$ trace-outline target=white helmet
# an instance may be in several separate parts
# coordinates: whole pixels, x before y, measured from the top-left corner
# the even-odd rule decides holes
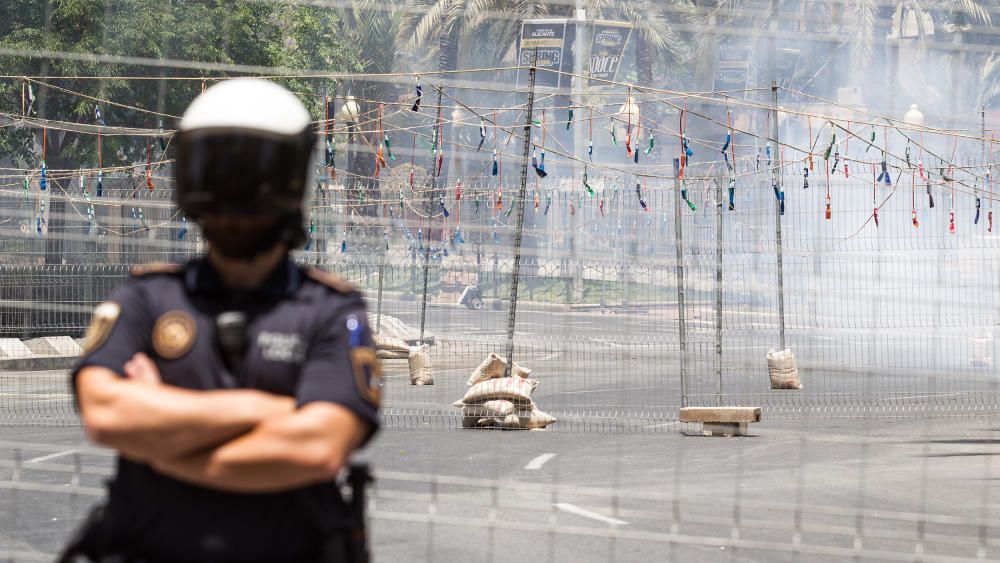
[[[309,114],[301,102],[289,91],[272,82],[255,78],[239,78],[221,82],[209,88],[195,99],[184,113],[176,138],[177,150],[175,169],[177,205],[190,216],[196,218],[205,213],[221,213],[296,217],[301,232],[302,207],[312,182],[315,137]]]

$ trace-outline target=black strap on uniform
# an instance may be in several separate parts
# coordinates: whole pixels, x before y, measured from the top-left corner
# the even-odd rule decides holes
[[[91,510],[56,561],[58,563],[76,563],[81,557],[85,561],[108,562],[117,562],[127,560],[118,556],[107,553],[106,537],[107,523],[106,506],[102,503],[97,505]]]
[[[373,481],[368,465],[363,463],[351,463],[349,467],[346,482],[350,489],[350,501],[347,505],[348,513],[348,523],[346,527],[331,528],[324,514],[319,513],[315,505],[307,500],[307,505],[313,510],[320,525],[323,535],[323,548],[318,563],[369,563],[370,559],[365,515],[366,503],[366,490],[368,483]]]
[[[248,324],[247,315],[242,311],[226,311],[216,316],[216,338],[218,347],[226,366],[242,387],[246,384],[243,378],[242,368],[248,344],[247,340]]]
[[[351,463],[347,480],[351,490],[351,500],[349,505],[351,525],[349,529],[349,536],[348,549],[351,563],[368,563],[370,559],[368,544],[365,513],[366,509],[366,489],[369,483],[373,481],[368,465],[364,463]]]

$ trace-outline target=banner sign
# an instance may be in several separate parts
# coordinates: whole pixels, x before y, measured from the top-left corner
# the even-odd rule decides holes
[[[536,87],[558,88],[564,84],[568,86],[570,82],[570,76],[561,81],[562,75],[558,73],[563,66],[564,55],[569,51],[565,43],[567,38],[566,29],[567,19],[546,19],[544,20],[527,20],[523,22],[521,32],[518,65],[526,67],[530,66],[534,52],[537,47],[538,56],[536,66]],[[518,81],[520,85],[527,85],[527,70],[519,73]]]
[[[745,91],[747,87],[750,61],[750,48],[731,45],[724,45],[719,48],[714,77],[713,90],[717,92],[733,92],[733,97],[745,98]]]
[[[605,84],[600,80],[615,80],[623,58],[624,52],[632,31],[632,26],[628,23],[605,21],[594,21],[590,60],[590,71],[591,85]]]

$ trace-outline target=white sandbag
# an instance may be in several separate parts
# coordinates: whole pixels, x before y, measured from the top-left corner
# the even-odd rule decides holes
[[[491,379],[476,384],[468,389],[461,401],[467,405],[480,404],[494,400],[506,400],[518,405],[532,405],[531,394],[535,387],[526,380],[517,377],[503,378]]]
[[[494,425],[494,420],[491,418],[481,418],[474,416],[463,416],[461,424],[461,428],[482,428]]]
[[[488,417],[479,416],[472,414],[467,414],[467,412],[473,412],[471,407],[463,407],[462,428],[492,428],[500,426],[506,418],[502,417],[499,418],[487,416]],[[512,413],[508,416],[516,416],[516,414]]]
[[[538,409],[537,406],[532,405],[531,409],[521,409],[515,414],[510,415],[505,418],[503,426],[506,429],[523,429],[527,430],[544,428],[558,420],[556,418]]]
[[[495,353],[491,352],[487,358],[478,366],[470,376],[466,385],[470,387],[487,380],[504,377],[507,363],[505,359],[501,358]],[[511,371],[512,375],[523,378],[529,377],[533,370],[519,366],[515,361]]]
[[[516,406],[513,402],[505,400],[494,400],[479,404],[468,405],[462,404],[463,415],[467,416],[490,417],[503,418],[514,412]]]
[[[426,344],[409,348],[408,366],[412,385],[433,385],[434,382],[431,370],[430,347]]]
[[[467,381],[467,386],[471,387],[481,382],[495,378],[502,377],[504,374],[506,362],[494,353],[490,353],[486,359],[476,368]]]
[[[409,359],[409,350],[401,351],[385,349],[376,349],[376,357],[380,359]]]
[[[409,353],[409,345],[401,339],[390,336],[388,336],[377,334],[372,334],[373,340],[377,349],[398,352]]]
[[[767,354],[767,362],[770,381],[772,389],[803,389],[794,355],[790,349],[780,351],[770,350]]]

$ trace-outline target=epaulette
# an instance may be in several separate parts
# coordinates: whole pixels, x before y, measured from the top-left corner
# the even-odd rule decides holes
[[[177,274],[183,271],[183,266],[178,264],[162,263],[153,263],[133,266],[130,270],[130,274],[137,277],[154,274]]]
[[[330,288],[340,293],[352,293],[357,291],[356,287],[339,276],[335,274],[318,269],[314,267],[308,267],[303,269],[309,278]]]

